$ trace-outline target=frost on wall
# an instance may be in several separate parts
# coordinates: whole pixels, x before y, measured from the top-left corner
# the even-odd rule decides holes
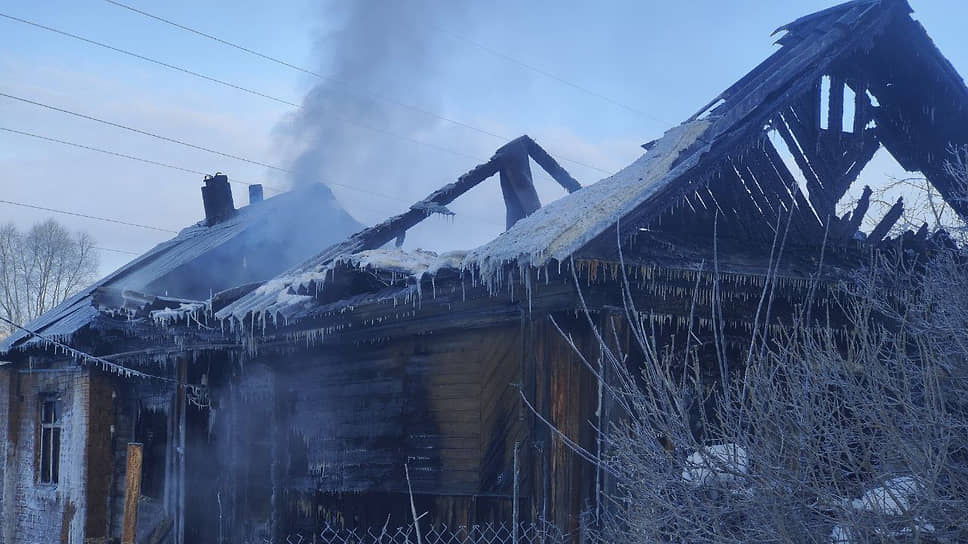
[[[86,516],[85,497],[87,414],[90,385],[88,373],[74,365],[30,373],[24,372],[16,374],[21,393],[20,400],[14,404],[14,413],[3,413],[12,428],[5,426],[4,450],[2,531],[0,537],[4,543],[65,541],[73,543],[83,543]],[[59,465],[57,483],[42,483],[39,472],[40,446],[39,436],[41,405],[44,399],[55,399],[59,407],[60,449],[57,458]]]

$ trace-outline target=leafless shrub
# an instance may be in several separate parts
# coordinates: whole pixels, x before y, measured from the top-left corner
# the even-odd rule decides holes
[[[948,157],[943,166],[944,173],[948,175],[953,186],[951,193],[945,198],[926,177],[919,174],[903,177],[889,177],[885,183],[871,188],[870,203],[870,211],[864,219],[865,230],[873,229],[883,214],[893,206],[899,197],[904,198],[904,209],[899,219],[890,232],[890,236],[897,236],[908,230],[917,232],[923,224],[927,224],[930,231],[945,230],[961,243],[968,242],[968,235],[964,219],[960,217],[950,203],[950,199],[968,194],[968,146],[951,146],[948,150]],[[840,214],[852,211],[859,201],[855,194],[855,198],[846,198],[837,206]]]
[[[588,527],[596,540],[611,542],[824,542],[850,543],[895,541],[960,542],[968,539],[968,270],[968,256],[960,249],[949,249],[926,264],[882,257],[845,289],[846,327],[810,320],[809,303],[794,317],[791,326],[767,339],[765,331],[758,333],[745,361],[730,361],[730,378],[704,384],[702,367],[713,363],[663,349],[633,307],[627,290],[626,316],[613,332],[600,331],[603,356],[615,378],[606,389],[625,416],[601,432],[605,447],[600,461],[615,478],[603,496],[608,505]],[[607,338],[623,326],[629,327],[645,360],[627,365],[628,354],[616,352]]]

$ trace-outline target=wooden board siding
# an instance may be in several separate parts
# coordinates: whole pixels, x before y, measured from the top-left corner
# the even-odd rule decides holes
[[[488,329],[479,333],[487,340],[489,350],[482,352],[483,369],[480,383],[481,393],[481,423],[482,441],[481,492],[511,497],[513,493],[513,454],[515,443],[519,443],[519,449],[524,452],[527,429],[521,408],[517,384],[522,382],[521,370],[524,353],[522,324],[515,324],[508,327]]]
[[[92,372],[90,376],[89,394],[88,431],[86,450],[87,459],[86,472],[87,498],[85,528],[85,538],[103,538],[109,536],[109,508],[111,501],[113,466],[112,446],[115,418],[111,378],[101,373]]]
[[[598,386],[596,377],[583,364],[547,318],[534,323],[532,330],[533,335],[535,395],[533,402],[536,410],[560,432],[589,451],[596,452],[596,439],[593,425],[598,403]],[[581,458],[552,431],[539,421],[534,421],[534,434],[538,455],[532,468],[536,476],[534,484],[536,500],[531,502],[535,518],[543,517],[559,527],[577,534],[581,512],[594,501],[595,467]],[[588,361],[594,364],[598,362],[598,345],[583,320],[570,315],[556,315],[556,319],[565,330],[572,333],[576,343]]]
[[[267,362],[276,374],[276,393],[284,405],[281,422],[305,454],[305,467],[290,467],[288,472],[292,478],[307,478],[315,489],[323,491],[406,491],[403,464],[408,464],[415,493],[464,494],[477,492],[480,457],[480,359],[474,355],[473,336],[461,335],[408,339],[388,347],[363,345],[352,348],[326,348],[278,361]]]

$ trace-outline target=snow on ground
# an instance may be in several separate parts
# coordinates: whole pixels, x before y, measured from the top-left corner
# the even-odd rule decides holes
[[[683,480],[697,486],[707,485],[716,482],[732,482],[738,479],[738,474],[748,474],[749,462],[747,454],[744,448],[735,444],[729,443],[718,445],[711,445],[689,455],[686,461],[686,467],[682,472]]]
[[[916,498],[920,491],[920,487],[916,480],[908,475],[888,480],[881,486],[868,490],[858,499],[854,499],[850,505],[856,510],[862,510],[881,514],[896,515],[902,514],[909,510],[912,499]]]

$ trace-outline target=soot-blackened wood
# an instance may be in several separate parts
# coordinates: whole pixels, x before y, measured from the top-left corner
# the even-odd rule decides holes
[[[868,86],[866,81],[856,79],[848,81],[848,85],[854,90],[854,108],[853,131],[858,133],[866,129],[872,118],[871,109],[872,111],[872,105],[867,94]]]
[[[843,122],[843,103],[846,86],[844,78],[839,75],[833,75],[828,93],[827,129],[815,128],[814,120],[819,118],[818,103],[820,92],[819,84],[815,85],[797,101],[790,111],[794,114],[783,116],[787,126],[779,121],[775,124],[806,178],[810,201],[823,219],[834,217],[836,205],[880,146],[874,130],[865,128],[869,121],[869,100],[865,93],[855,93],[855,104],[863,104],[856,112],[848,128]]]
[[[288,391],[285,429],[304,446],[306,462],[294,476],[305,479],[309,488],[332,492],[361,492],[366,491],[407,492],[402,465],[409,463],[414,492],[438,495],[471,494],[479,491],[481,449],[480,366],[502,347],[492,342],[493,338],[474,331],[460,331],[424,338],[410,334],[384,345],[334,345],[282,355],[266,352],[261,358],[276,371],[277,389]]]
[[[823,193],[823,188],[820,174],[816,171],[804,152],[801,150],[801,146],[805,146],[796,135],[794,131],[797,115],[794,110],[789,109],[776,119],[773,125],[781,136],[805,179],[809,200],[813,208],[819,212],[821,223],[826,223],[828,215],[821,212],[827,207],[822,197]]]
[[[902,215],[903,211],[903,196],[897,200],[897,201],[890,209],[872,231],[868,237],[868,241],[875,244],[883,239],[890,231]]]
[[[326,253],[335,256],[353,253],[358,251],[377,248],[405,233],[408,229],[419,223],[428,216],[428,210],[435,206],[445,206],[481,182],[499,171],[501,161],[496,154],[488,161],[460,176],[456,182],[444,186],[413,205],[407,212],[393,217],[375,226],[366,229],[352,236],[344,242],[328,249]]]
[[[793,205],[796,215],[794,220],[801,230],[805,239],[810,240],[818,240],[823,232],[823,224],[813,211],[806,197],[801,190],[796,180],[788,168],[769,138],[763,140],[761,148],[768,162],[779,177],[783,186],[793,195]]]
[[[964,198],[965,189],[945,171],[944,162],[948,159],[950,147],[968,144],[968,91],[961,77],[937,49],[920,24],[907,18],[898,18],[888,30],[892,39],[878,40],[857,62],[865,71],[871,91],[879,103],[874,115],[883,144],[906,170],[922,172],[962,218],[968,218],[968,202]]]
[[[506,207],[506,228],[510,229],[516,222],[532,213],[542,206],[533,184],[526,139],[522,137],[513,141],[499,149],[496,156],[500,158],[500,183]]]
[[[528,152],[532,159],[556,181],[570,193],[572,193],[582,188],[581,184],[573,177],[549,154],[531,138],[524,136],[526,143]]]
[[[865,185],[863,192],[854,209],[848,217],[843,218],[842,222],[838,228],[837,237],[842,240],[849,239],[857,233],[868,210],[872,193],[870,187]]]
[[[845,83],[843,78],[839,75],[832,75],[830,78],[830,85],[828,97],[828,109],[827,130],[832,139],[838,139],[842,132],[844,108],[844,89]]]

